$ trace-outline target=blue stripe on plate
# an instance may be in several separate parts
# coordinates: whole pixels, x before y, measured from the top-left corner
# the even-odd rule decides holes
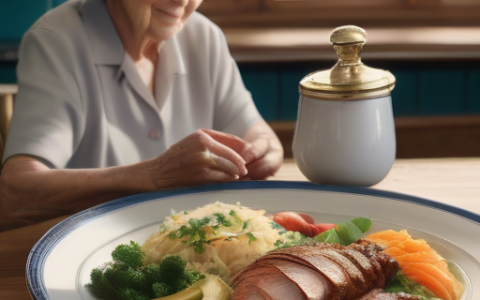
[[[471,212],[457,207],[434,201],[409,195],[367,188],[344,186],[322,185],[309,182],[291,181],[241,181],[181,188],[140,194],[135,195],[111,201],[91,208],[78,213],[64,220],[52,228],[35,244],[30,253],[27,261],[26,272],[27,286],[31,295],[34,300],[45,300],[49,299],[43,279],[43,270],[46,259],[51,250],[70,232],[95,218],[112,211],[118,209],[143,202],[174,196],[223,190],[248,189],[294,189],[313,190],[373,196],[387,198],[394,200],[408,202],[419,205],[427,206],[452,213],[471,220],[480,224],[480,215]]]

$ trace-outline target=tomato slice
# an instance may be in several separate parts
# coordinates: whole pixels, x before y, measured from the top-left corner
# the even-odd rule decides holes
[[[319,234],[323,232],[331,229],[335,227],[335,224],[327,223],[320,223],[316,224],[314,218],[306,214],[289,211],[284,211],[286,212],[281,212],[274,215],[273,220],[284,228],[289,231],[296,231],[308,237],[314,237]]]

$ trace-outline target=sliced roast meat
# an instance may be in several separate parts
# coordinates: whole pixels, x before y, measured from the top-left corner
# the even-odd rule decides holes
[[[316,271],[306,266],[299,264],[293,264],[289,261],[285,260],[273,260],[265,260],[267,261],[271,261],[273,265],[274,265],[292,281],[296,283],[300,289],[304,292],[306,299],[311,300],[319,300],[328,298],[328,294],[331,289],[329,281],[323,276]]]
[[[265,261],[255,264],[255,266],[246,269],[241,273],[243,274],[235,284],[236,288],[235,297],[241,297],[238,299],[251,299],[248,297],[242,296],[251,294],[249,290],[253,286],[257,288],[256,293],[263,295],[268,295],[268,299],[276,300],[289,299],[296,299],[301,300],[306,299],[305,294],[298,284],[285,275],[279,268],[274,265],[275,261],[271,260],[272,261]]]
[[[255,285],[251,285],[246,287],[249,287],[243,291],[246,292],[242,298],[242,299],[257,300],[273,300],[267,293],[256,286]]]
[[[357,268],[361,272],[364,279],[365,289],[370,290],[377,286],[383,286],[385,283],[385,277],[383,273],[381,265],[376,261],[372,261],[360,252],[350,248],[346,247],[342,249],[337,249],[337,251],[351,261]]]
[[[328,298],[328,293],[331,289],[328,282],[324,277],[314,270],[301,264],[293,264],[287,260],[275,259],[267,259],[258,262],[248,267],[242,271],[241,276],[237,276],[233,284],[235,287],[235,294],[233,299],[251,299],[243,296],[249,294],[249,290],[252,286],[256,286],[260,291],[268,294],[270,298],[274,300],[295,299],[321,300]]]
[[[264,299],[300,299],[337,300],[354,300],[377,288],[383,288],[388,281],[395,275],[399,267],[397,262],[387,254],[381,251],[373,245],[365,244],[359,245],[355,244],[347,247],[333,244],[316,243],[318,244],[292,247],[271,251],[238,274],[232,281],[232,286],[234,290],[233,300],[247,299],[248,289],[254,287],[256,295],[268,294]],[[302,296],[293,297],[294,294]],[[286,298],[287,294],[292,295]]]
[[[382,251],[380,251],[384,248],[365,240],[361,240],[360,244],[353,244],[348,247],[351,248],[361,253],[371,261],[372,263],[379,264],[381,268],[379,274],[385,276],[379,278],[379,284],[375,287],[381,287],[385,286],[398,271],[399,269],[398,263],[393,257]]]

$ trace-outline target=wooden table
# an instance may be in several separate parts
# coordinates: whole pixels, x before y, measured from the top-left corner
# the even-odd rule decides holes
[[[419,159],[397,160],[388,176],[380,183],[372,188],[418,196],[460,207],[471,211],[480,215],[480,158],[450,158],[448,159]],[[0,233],[0,299],[11,300],[9,299],[24,300],[30,299],[25,280],[25,271],[26,261],[30,250],[46,231],[66,217],[61,217],[38,224]],[[300,172],[292,160],[286,160],[280,171],[271,180],[305,181],[306,179]]]

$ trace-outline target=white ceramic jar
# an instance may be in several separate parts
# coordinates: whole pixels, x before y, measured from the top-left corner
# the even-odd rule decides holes
[[[307,75],[299,84],[300,95],[297,120],[293,144],[293,153],[296,163],[303,174],[311,181],[316,183],[361,186],[371,186],[381,181],[389,173],[395,158],[396,151],[395,128],[390,94],[395,84],[395,78],[390,72],[368,67],[361,63],[360,54],[367,35],[364,30],[355,26],[344,26],[335,29],[331,36],[331,42],[339,57],[337,64],[330,70],[317,72]]]

